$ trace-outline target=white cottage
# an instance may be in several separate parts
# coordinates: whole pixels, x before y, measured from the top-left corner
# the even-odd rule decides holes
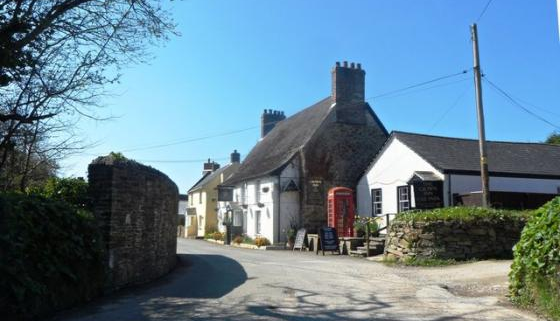
[[[357,206],[359,215],[375,215],[384,217],[388,214],[393,214],[415,208],[430,208],[459,205],[479,205],[481,201],[481,185],[478,140],[453,138],[401,132],[392,132],[389,138],[357,185]],[[535,208],[560,193],[560,146],[536,143],[500,142],[488,141],[487,146],[491,201],[494,207],[515,208]]]

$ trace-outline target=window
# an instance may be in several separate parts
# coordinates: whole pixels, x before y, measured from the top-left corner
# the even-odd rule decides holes
[[[380,215],[382,214],[382,189],[373,189],[371,190],[372,202],[372,212],[373,216]]]
[[[199,204],[202,204],[202,192],[198,193],[199,200]]]
[[[233,226],[239,227],[243,225],[243,212],[238,210],[235,210],[233,214]]]
[[[255,203],[259,203],[260,201],[260,194],[261,184],[260,180],[257,180],[255,186]]]
[[[189,197],[190,204],[192,207],[193,203],[194,194],[190,194]]]
[[[246,183],[242,185],[241,190],[241,203],[243,204],[247,204],[246,195],[246,191],[247,187]]]
[[[403,186],[398,186],[397,189],[398,210],[398,212],[401,212],[406,211],[410,209],[410,187],[407,185]]]
[[[257,211],[255,211],[255,234],[260,235],[261,233],[261,211],[259,210]]]

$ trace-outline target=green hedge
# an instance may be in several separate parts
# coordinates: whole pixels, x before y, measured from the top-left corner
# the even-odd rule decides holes
[[[90,213],[64,201],[37,195],[11,194],[0,194],[0,276],[0,314],[8,319],[34,318],[90,299],[100,293],[103,283],[102,252],[95,221]]]
[[[428,210],[414,210],[398,214],[395,218],[394,222],[402,222],[443,221],[469,221],[485,219],[493,220],[516,219],[525,220],[531,215],[531,211],[521,211],[474,207],[447,207]]]
[[[514,249],[514,259],[510,275],[510,293],[513,301],[523,306],[533,306],[555,320],[560,320],[560,196],[556,198],[536,210],[524,229],[520,240]]]

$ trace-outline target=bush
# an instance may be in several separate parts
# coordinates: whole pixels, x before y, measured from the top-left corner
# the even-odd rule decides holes
[[[269,240],[265,237],[262,237],[258,236],[260,237],[256,237],[254,241],[255,245],[259,246],[258,247],[270,245],[271,244]]]
[[[27,194],[40,195],[48,198],[61,200],[81,209],[91,209],[91,199],[88,193],[88,183],[80,178],[51,178],[42,186],[29,189]]]
[[[238,244],[238,245],[242,243],[243,243],[244,239],[243,236],[239,235],[238,235],[233,238],[233,243]]]
[[[221,240],[219,241],[223,240],[224,236],[224,234],[219,232],[214,232],[212,235],[212,239],[217,240],[215,241]]]
[[[523,231],[521,238],[514,249],[514,259],[510,274],[510,293],[512,301],[523,306],[535,306],[554,320],[560,320],[560,200],[560,196],[556,198],[534,211],[534,215],[529,220]]]
[[[485,219],[495,220],[516,219],[525,220],[530,216],[531,212],[529,211],[523,211],[507,210],[487,208],[477,207],[447,207],[428,210],[416,210],[404,212],[397,215],[393,221],[398,222],[433,221],[443,220],[441,221],[469,221]]]
[[[9,319],[16,319],[37,317],[90,299],[99,294],[103,285],[102,249],[99,240],[99,236],[93,216],[88,212],[57,199],[49,199],[39,195],[11,194],[0,194],[0,272],[2,276],[0,280],[0,315]]]
[[[217,230],[213,229],[209,229],[205,232],[204,239],[213,239],[215,233],[218,232]]]

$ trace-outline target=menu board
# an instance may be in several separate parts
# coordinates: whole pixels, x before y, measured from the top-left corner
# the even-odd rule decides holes
[[[331,227],[322,227],[319,231],[319,238],[321,249],[323,253],[323,256],[325,251],[338,251],[339,249],[339,243],[337,235],[336,229]]]
[[[303,228],[298,230],[296,236],[293,248],[293,250],[298,249],[302,250],[304,247],[306,233],[306,229]]]

